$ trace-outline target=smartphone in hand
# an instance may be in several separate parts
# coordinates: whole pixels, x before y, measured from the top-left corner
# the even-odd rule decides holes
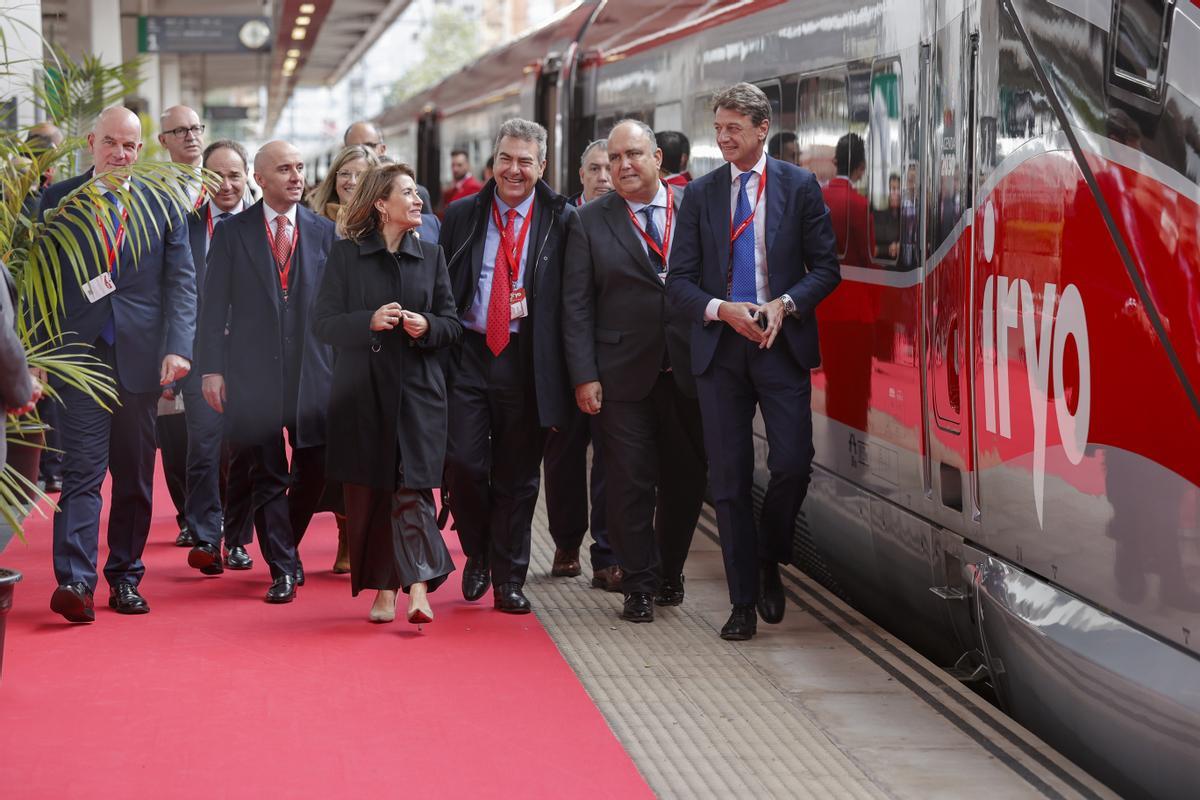
[[[761,330],[765,331],[768,327],[768,322],[767,315],[762,311],[757,311],[754,317],[755,322]]]

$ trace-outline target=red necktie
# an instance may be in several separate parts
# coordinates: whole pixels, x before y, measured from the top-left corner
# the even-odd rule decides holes
[[[275,218],[277,226],[273,243],[273,251],[281,281],[281,287],[286,294],[287,284],[292,243],[291,238],[287,235],[288,221],[285,216],[280,215]]]
[[[494,266],[486,329],[486,342],[493,355],[498,356],[506,347],[510,340],[510,318],[511,272],[516,272],[510,261],[510,247],[515,238],[515,220],[517,213],[515,209],[510,209],[507,213],[506,226],[497,251]]]

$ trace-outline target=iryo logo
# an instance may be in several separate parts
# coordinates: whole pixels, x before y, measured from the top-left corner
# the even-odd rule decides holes
[[[982,326],[984,370],[985,428],[995,434],[998,422],[1000,436],[1011,439],[1011,410],[1009,340],[1008,330],[1020,327],[1023,336],[1034,437],[1034,498],[1039,524],[1043,524],[1043,516],[1049,380],[1053,371],[1055,416],[1064,452],[1072,464],[1079,464],[1083,458],[1090,426],[1090,368],[1088,332],[1082,299],[1076,285],[1068,284],[1059,296],[1056,284],[1048,283],[1043,286],[1040,315],[1036,315],[1033,288],[1027,280],[991,276],[984,286]],[[1074,339],[1079,365],[1079,380],[1076,409],[1071,413],[1064,377],[1064,360],[1068,339]]]

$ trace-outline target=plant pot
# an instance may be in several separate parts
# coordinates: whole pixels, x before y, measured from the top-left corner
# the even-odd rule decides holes
[[[31,482],[37,484],[39,477],[39,473],[41,453],[45,446],[45,435],[43,429],[14,436],[9,442],[7,450],[7,462],[19,473]],[[20,440],[27,443],[20,443],[16,440]]]
[[[21,580],[22,574],[13,570],[0,568],[0,677],[2,675],[5,636],[7,616],[11,607],[15,584]]]

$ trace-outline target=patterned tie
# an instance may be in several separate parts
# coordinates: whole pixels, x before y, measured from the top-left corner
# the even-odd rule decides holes
[[[651,206],[644,206],[639,213],[643,214],[645,221],[645,232],[661,251],[663,243],[661,236],[654,221],[654,208]],[[655,271],[659,273],[663,272],[665,266],[662,257],[651,248],[647,247],[647,254],[650,262]]]
[[[733,244],[731,264],[732,278],[731,282],[730,299],[735,302],[743,302],[756,303],[755,232],[754,222],[752,221]],[[747,184],[754,172],[748,171],[738,176],[741,182],[732,229],[736,231],[743,222],[750,217],[751,207],[747,192]]]
[[[287,289],[286,276],[288,260],[291,254],[292,242],[288,232],[289,223],[285,216],[280,215],[276,217],[276,230],[272,249],[279,274],[281,286],[286,298]]]
[[[516,209],[510,209],[506,214],[506,222],[504,234],[501,238],[494,264],[486,327],[486,343],[494,356],[499,356],[507,346],[510,340],[509,326],[511,314],[510,306],[511,282],[509,244],[515,240],[515,221],[517,214]]]
[[[120,252],[115,252],[117,245],[116,239],[117,231],[121,224],[121,218],[116,208],[118,201],[114,193],[105,191],[104,196],[113,206],[111,213],[112,239],[109,240],[114,250],[114,257],[112,268],[114,272],[119,261]],[[99,336],[105,343],[111,346],[115,343],[115,322],[110,299],[110,311],[100,332]],[[109,266],[106,261],[105,268]]]

